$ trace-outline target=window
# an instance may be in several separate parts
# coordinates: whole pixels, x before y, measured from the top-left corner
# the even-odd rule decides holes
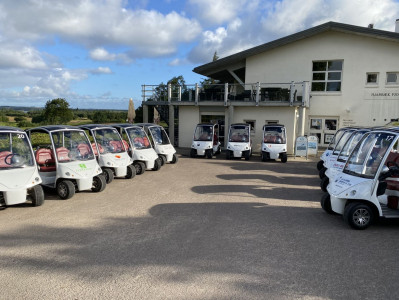
[[[244,120],[244,123],[252,125],[251,126],[251,134],[254,134],[255,133],[255,129],[256,121],[254,120]]]
[[[378,73],[367,73],[366,79],[366,83],[370,85],[377,85],[378,83]]]
[[[394,72],[390,72],[386,74],[388,75],[387,76],[386,80],[387,84],[398,84],[398,73]]]
[[[342,60],[336,60],[332,61],[314,61],[312,69],[312,91],[331,92],[337,91],[341,91],[342,70],[343,62]]]

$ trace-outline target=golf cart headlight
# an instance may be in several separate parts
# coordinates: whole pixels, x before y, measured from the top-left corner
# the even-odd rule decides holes
[[[108,163],[106,164],[110,166],[112,164],[110,162],[106,162]]]
[[[141,157],[139,158],[143,160],[145,158],[143,156],[139,156]]]
[[[66,176],[70,176],[70,173],[68,172],[65,173]]]
[[[98,171],[100,173],[102,173],[102,170],[99,166]]]
[[[355,196],[356,194],[356,190],[352,190],[350,193],[351,196]]]
[[[244,148],[247,150],[248,150],[248,147]]]
[[[39,176],[38,178],[37,176],[35,179],[36,182],[39,182],[40,180]]]

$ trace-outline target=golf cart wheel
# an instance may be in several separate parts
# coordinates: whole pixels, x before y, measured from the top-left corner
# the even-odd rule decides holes
[[[325,161],[321,160],[317,163],[317,170],[319,171],[323,168],[324,162]]]
[[[154,166],[152,170],[154,171],[158,171],[161,167],[162,163],[161,164],[161,160],[162,159],[158,158],[154,161]]]
[[[206,156],[209,160],[210,159],[213,157],[212,149],[210,149],[206,151]]]
[[[328,193],[324,193],[322,197],[320,202],[322,209],[326,212],[330,214],[333,214],[333,211],[331,207],[331,201],[330,194]]]
[[[221,147],[219,146],[215,154],[216,155],[220,154],[221,152]]]
[[[159,155],[159,158],[161,162],[161,166],[163,166],[167,161],[166,157],[163,155]]]
[[[58,182],[56,187],[56,191],[59,197],[64,200],[69,199],[73,197],[75,193],[75,186],[72,181],[66,180],[62,180]]]
[[[197,155],[197,151],[195,149],[191,149],[190,152],[190,156],[191,158],[195,158]]]
[[[327,192],[327,187],[329,183],[329,178],[326,176],[322,178],[320,184],[321,189],[323,192]]]
[[[231,154],[230,150],[226,150],[226,159],[229,160],[231,159]]]
[[[287,154],[286,153],[282,153],[280,157],[281,157],[281,161],[282,163],[286,163],[287,161]]]
[[[30,189],[29,194],[32,202],[32,206],[37,207],[37,206],[41,206],[44,202],[44,195],[43,188],[39,185],[37,185]]]
[[[321,180],[322,179],[326,176],[325,173],[327,169],[328,168],[323,167],[319,172],[319,176]]]
[[[104,168],[102,173],[104,176],[107,184],[111,183],[112,182],[114,178],[114,174],[112,170],[108,168]]]
[[[141,162],[134,162],[134,166],[136,170],[136,174],[139,175],[143,174],[145,171],[146,170],[145,163]]]
[[[131,178],[135,177],[136,173],[136,170],[134,166],[130,165],[128,165],[127,168],[127,175],[124,177],[127,179],[133,179]]]
[[[359,202],[352,202],[345,207],[343,218],[352,228],[360,230],[366,229],[373,221],[374,217],[374,214],[370,206],[366,204]]]
[[[106,186],[106,180],[104,175],[101,174],[94,177],[93,178],[92,188],[92,192],[100,192],[104,190]]]
[[[249,150],[245,152],[244,157],[247,162],[250,158],[250,151]]]
[[[176,154],[173,154],[173,157],[171,163],[174,164],[178,162],[178,158]]]
[[[266,153],[264,152],[263,151],[261,155],[261,159],[264,163],[265,162],[268,160],[268,157]]]

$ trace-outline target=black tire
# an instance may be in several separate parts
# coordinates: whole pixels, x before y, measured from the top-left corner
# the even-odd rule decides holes
[[[324,164],[324,162],[325,161],[321,160],[317,163],[317,170],[319,171],[323,168]]]
[[[134,166],[130,165],[128,165],[127,168],[127,175],[124,177],[127,179],[131,179],[135,177],[136,173],[136,168]]]
[[[174,164],[178,162],[178,158],[176,154],[173,154],[173,157],[171,163]]]
[[[261,155],[261,159],[264,163],[265,162],[268,160],[268,157],[266,153],[264,152],[263,151]]]
[[[196,149],[191,149],[190,152],[190,157],[193,158],[197,157],[197,153]]]
[[[101,174],[94,177],[93,178],[92,188],[92,192],[101,192],[105,189],[106,185],[106,180],[104,175]]]
[[[372,209],[369,205],[359,202],[352,202],[345,207],[343,218],[350,226],[355,229],[360,230],[366,229],[370,225],[371,225],[374,219],[374,214]]]
[[[320,187],[323,192],[327,192],[327,187],[329,183],[329,178],[326,176],[322,178],[320,183]]]
[[[216,155],[220,154],[221,152],[221,147],[219,146],[215,154]]]
[[[282,153],[281,156],[281,161],[282,163],[286,163],[287,161],[287,154],[286,153]]]
[[[327,169],[328,168],[323,167],[319,172],[319,176],[321,180],[322,179],[326,176],[325,173]]]
[[[324,193],[322,197],[320,202],[322,209],[328,213],[328,214],[332,214],[334,213],[331,206],[331,201],[329,193]]]
[[[112,170],[108,168],[104,168],[102,173],[104,176],[107,184],[111,183],[112,182],[114,178],[114,174]]]
[[[37,185],[30,189],[29,194],[30,197],[32,202],[32,206],[37,207],[37,206],[41,206],[44,202],[44,193],[43,188],[39,185]]]
[[[153,171],[157,171],[160,170],[161,166],[161,160],[162,159],[158,158],[154,161],[154,167],[152,169]]]
[[[244,157],[247,162],[250,158],[250,151],[248,150],[249,151],[245,151],[244,156]]]
[[[75,193],[75,186],[72,181],[66,180],[61,180],[57,183],[56,190],[56,191],[58,195],[61,199],[65,200],[69,199],[73,197]]]
[[[167,161],[166,157],[163,155],[159,155],[160,160],[161,162],[161,166],[165,165],[165,164]]]
[[[213,153],[211,152],[214,150],[210,149],[206,151],[206,156],[209,160],[210,159],[213,157]]]
[[[226,150],[226,159],[229,160],[231,159],[231,154],[230,150]]]
[[[133,164],[136,170],[136,174],[139,175],[143,174],[145,172],[146,168],[145,163],[141,162],[134,162]]]

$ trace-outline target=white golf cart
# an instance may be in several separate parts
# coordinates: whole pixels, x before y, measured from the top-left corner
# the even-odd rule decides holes
[[[133,161],[129,154],[128,154],[122,139],[117,130],[111,126],[107,125],[89,124],[91,125],[83,125],[78,127],[89,133],[89,137],[92,141],[91,145],[94,153],[106,179],[107,184],[111,182],[116,177],[122,177],[128,179],[133,178],[136,174],[136,168],[132,165]],[[85,154],[88,150],[82,147],[80,150],[81,154]]]
[[[35,155],[36,161],[39,167],[39,173],[42,179],[42,185],[51,188],[55,188],[58,195],[61,199],[68,199],[74,196],[75,191],[91,190],[94,192],[100,192],[104,190],[106,186],[105,178],[102,174],[102,170],[96,160],[88,138],[83,130],[72,126],[56,125],[38,127],[26,130],[35,150]],[[82,155],[80,149],[87,149]]]
[[[194,133],[193,141],[191,146],[190,157],[205,156],[208,158],[212,158],[213,156],[221,153],[221,146],[219,140],[219,135],[218,133],[219,129],[218,124],[206,123],[201,123],[196,126]]]
[[[156,152],[162,161],[162,165],[168,162],[174,164],[178,161],[178,157],[177,157],[175,149],[171,143],[169,138],[165,130],[162,126],[156,124],[146,123],[134,124],[140,126],[146,131],[146,132],[149,137],[153,147]]]
[[[335,177],[330,183],[327,188],[328,194],[323,195],[321,202],[324,210],[343,215],[344,220],[353,228],[358,229],[366,229],[376,217],[391,218],[399,218],[399,165],[399,148],[398,144],[399,134],[399,128],[391,128],[371,131],[365,134],[350,155],[342,172]]]
[[[320,186],[322,191],[326,192],[329,183],[331,179],[332,181],[336,175],[341,172],[344,167],[347,160],[350,154],[354,148],[363,136],[366,133],[370,131],[370,129],[364,128],[363,129],[359,129],[352,132],[350,136],[346,141],[344,145],[340,151],[338,155],[336,155],[336,150],[333,150],[332,154],[328,157],[325,163],[327,165],[327,161],[329,166],[325,172],[325,176],[321,179]],[[339,145],[343,139],[344,141],[345,135],[350,131],[347,131],[343,136],[342,140],[338,143]]]
[[[278,124],[267,124],[263,126],[263,137],[261,147],[261,155],[262,161],[266,161],[272,159],[276,159],[280,158],[283,163],[287,163],[287,146],[286,129],[284,125]]]
[[[30,199],[33,206],[39,206],[43,204],[44,200],[43,188],[39,185],[42,181],[39,175],[37,166],[34,157],[32,148],[29,140],[25,132],[17,128],[1,126],[0,129],[0,206],[5,206],[23,203]]]
[[[121,124],[116,124],[110,125],[117,129],[126,143],[128,147],[128,151],[129,155],[133,158],[133,164],[136,169],[136,174],[139,175],[143,174],[147,170],[151,170],[158,171],[161,167],[162,163],[160,159],[155,151],[151,146],[149,139],[143,128],[134,124],[123,123]]]
[[[328,157],[332,152],[334,149],[336,144],[340,139],[344,133],[348,128],[346,127],[344,128],[342,128],[337,131],[331,140],[327,148],[322,154],[320,158],[320,160],[317,164],[317,170],[319,171],[323,168],[324,164],[324,161],[326,161]]]
[[[243,158],[244,156],[245,160],[249,160],[252,153],[252,143],[250,135],[251,129],[250,124],[243,123],[241,124],[231,124],[229,128],[228,142],[226,152],[226,159],[237,158]]]

